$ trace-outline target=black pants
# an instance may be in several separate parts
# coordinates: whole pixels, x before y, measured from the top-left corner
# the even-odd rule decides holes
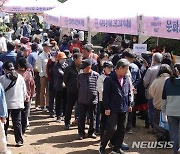
[[[60,118],[62,115],[62,106],[63,96],[63,92],[61,91],[56,91],[55,104],[55,109],[57,118]]]
[[[127,127],[126,128],[127,131],[132,129],[133,126],[135,126],[136,120],[135,121],[136,116],[136,112],[134,110],[133,112],[129,112],[128,115]]]
[[[94,133],[95,129],[96,115],[95,117],[96,113],[96,105],[92,104],[90,105],[78,103],[78,115],[79,113],[78,122],[78,131],[79,135],[84,136],[85,134],[85,122],[87,113],[88,113],[90,122],[88,133],[88,135],[92,135]]]
[[[73,108],[78,98],[78,94],[76,93],[67,93],[67,103],[65,117],[65,123],[66,125],[70,124],[71,117]]]
[[[63,88],[63,92],[62,95],[63,99],[62,106],[62,116],[65,116],[67,103],[67,88]]]
[[[49,111],[50,115],[54,115],[54,108],[55,100],[55,96],[54,87],[53,89],[54,84],[51,80],[49,83]]]
[[[30,102],[25,102],[24,104],[25,108],[22,110],[21,111],[21,116],[22,130],[23,135],[24,134],[26,130],[27,126],[28,113],[30,108]]]
[[[103,104],[103,102],[99,102],[100,108],[100,138],[102,139],[103,136],[106,129],[106,125],[107,117],[105,114],[105,110]]]
[[[101,140],[101,145],[104,149],[105,148],[107,144],[112,138],[113,136],[114,140],[114,149],[112,150],[116,151],[120,149],[124,139],[125,134],[125,130],[127,122],[127,113],[111,113],[107,120],[108,120],[108,130],[106,130]]]
[[[5,125],[5,133],[7,137],[7,132],[9,125],[9,115],[11,114],[13,126],[15,138],[15,142],[18,143],[19,141],[23,143],[22,132],[21,116],[21,109],[10,109],[12,110],[8,110],[8,116],[7,121]]]

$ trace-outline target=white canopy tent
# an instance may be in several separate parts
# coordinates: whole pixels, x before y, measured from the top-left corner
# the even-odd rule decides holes
[[[175,38],[180,38],[180,35],[170,34],[170,32],[165,32],[167,29],[167,27],[163,25],[168,22],[171,18],[173,24],[170,26],[179,26],[179,22],[180,14],[177,10],[180,3],[180,0],[172,0],[173,4],[163,0],[150,0],[152,1],[144,0],[136,0],[138,1],[130,0],[126,1],[122,0],[110,0],[112,1],[100,0],[69,0],[58,8],[53,9],[45,12],[45,16],[49,16],[49,22],[45,17],[45,21],[60,26],[98,32],[121,33],[126,34],[143,35],[160,37]],[[163,30],[160,32],[156,32],[157,27]],[[59,20],[54,20],[56,22],[52,22],[54,17]],[[177,18],[174,22],[173,18]],[[152,21],[154,20],[160,20],[158,21]],[[177,32],[179,33],[179,27]]]
[[[4,12],[15,13],[43,13],[45,11],[50,10],[56,7],[61,4],[59,1],[55,0],[8,0],[10,1],[6,1],[8,2],[4,4],[3,9]]]

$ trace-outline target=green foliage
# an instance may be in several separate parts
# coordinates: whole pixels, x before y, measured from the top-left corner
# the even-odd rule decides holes
[[[159,38],[159,43],[158,47],[162,50],[164,46],[167,46],[171,53],[173,50],[173,54],[180,56],[180,40],[171,39]],[[146,43],[148,44],[148,50],[152,50],[155,46],[156,47],[157,42],[157,38],[152,37],[148,39]]]

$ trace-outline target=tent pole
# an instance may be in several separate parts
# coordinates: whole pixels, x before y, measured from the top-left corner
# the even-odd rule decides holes
[[[91,36],[91,30],[90,17],[88,17],[88,44],[91,44],[91,38],[92,34]]]
[[[159,37],[157,37],[157,40],[156,45],[159,46]]]
[[[126,34],[124,34],[124,40],[126,40]]]
[[[138,16],[137,15],[138,21],[138,37],[139,35],[138,39],[138,43],[141,44],[143,43],[141,39],[142,35],[142,15]]]

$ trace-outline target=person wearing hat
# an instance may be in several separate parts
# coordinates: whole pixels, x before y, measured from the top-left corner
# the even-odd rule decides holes
[[[73,56],[73,60],[72,64],[68,66],[65,70],[64,75],[64,82],[67,88],[67,105],[65,117],[65,129],[67,129],[68,130],[70,126],[71,115],[72,113],[73,107],[77,101],[78,97],[77,81],[77,77],[80,72],[80,67],[82,60],[82,54],[80,53],[75,53]],[[77,120],[76,118],[75,116],[75,120]]]
[[[24,109],[24,102],[26,98],[27,91],[26,89],[26,85],[24,79],[21,75],[16,72],[14,66],[12,62],[5,62],[3,65],[4,75],[0,77],[0,82],[5,90],[8,113],[8,116],[7,121],[5,125],[5,133],[7,137],[7,132],[9,125],[9,115],[11,115],[13,125],[14,133],[15,138],[16,146],[23,146],[22,128],[21,117],[21,110]]]
[[[18,61],[18,68],[17,72],[22,75],[25,81],[27,89],[27,93],[26,98],[24,104],[25,108],[21,111],[22,129],[22,133],[24,134],[29,124],[29,120],[28,118],[30,114],[30,110],[31,102],[32,99],[34,94],[35,94],[35,88],[34,75],[33,70],[29,68],[29,64],[26,58],[20,58]]]
[[[108,116],[108,127],[107,131],[105,131],[103,137],[102,135],[99,152],[101,154],[105,154],[105,149],[107,144],[112,138],[113,136],[114,141],[114,145],[112,153],[124,153],[121,148],[124,138],[126,126],[127,114],[128,112],[132,112],[131,90],[131,84],[129,78],[127,74],[129,70],[129,65],[130,65],[129,61],[125,59],[120,59],[122,60],[119,60],[114,71],[109,74],[109,76],[104,80],[103,99],[103,103],[105,110],[105,115]]]
[[[49,90],[49,110],[50,118],[54,118],[55,117],[54,114],[54,105],[55,101],[53,100],[55,100],[54,85],[54,69],[53,69],[56,62],[57,51],[56,53],[56,51],[52,51],[50,52],[51,56],[51,57],[48,61],[46,69],[48,78]]]
[[[111,61],[107,61],[103,63],[103,72],[99,77],[97,81],[97,87],[99,94],[99,100],[100,112],[101,116],[98,117],[101,117],[100,122],[100,135],[101,139],[103,135],[104,134],[106,122],[107,116],[105,114],[105,110],[103,106],[103,84],[105,79],[113,70],[113,64]]]
[[[92,66],[90,58],[89,59],[83,60],[82,63],[80,67],[83,71],[83,73],[79,74],[77,79],[78,85],[78,114],[79,112],[78,121],[78,127],[79,139],[81,140],[85,138],[85,123],[86,115],[88,112],[90,123],[88,133],[88,137],[92,138],[96,138],[96,135],[94,134],[95,130],[95,112],[98,101],[97,82],[99,75],[98,73],[92,70]]]
[[[55,64],[53,69],[54,71],[54,82],[55,98],[55,108],[57,120],[55,121],[61,123],[61,118],[63,114],[66,114],[62,112],[64,112],[63,106],[65,106],[66,96],[65,98],[66,94],[65,91],[66,91],[64,82],[63,81],[64,72],[67,66],[66,62],[66,58],[67,58],[64,52],[59,52],[56,57],[56,64]]]
[[[46,105],[47,107],[48,105],[49,99],[48,94],[49,96],[48,91],[48,82],[46,69],[48,61],[49,58],[51,57],[50,54],[51,49],[52,45],[48,42],[44,42],[43,45],[43,52],[38,56],[37,61],[38,70],[40,78],[40,105],[43,111],[47,111]]]
[[[97,59],[92,56],[93,55],[94,55],[92,47],[93,46],[89,44],[85,44],[87,45],[84,45],[82,50],[83,58],[84,59],[90,59],[92,66],[92,70],[97,71]]]
[[[73,59],[72,55],[69,50],[64,50],[64,52],[67,57],[66,64],[67,62],[68,66],[72,65],[73,61]]]

